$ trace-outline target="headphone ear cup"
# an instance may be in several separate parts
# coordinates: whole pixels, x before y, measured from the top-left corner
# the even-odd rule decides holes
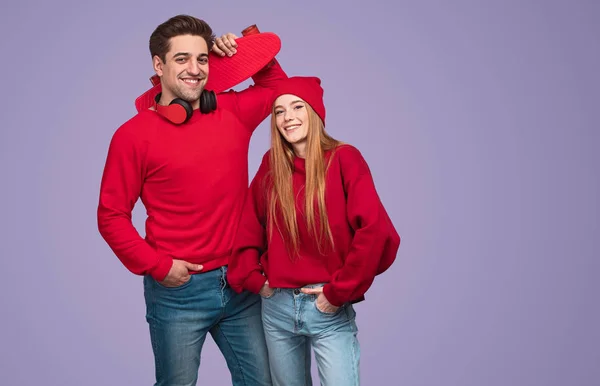
[[[188,121],[193,115],[193,109],[190,103],[180,98],[177,98],[173,99],[169,105],[169,106],[178,105],[182,107],[184,109],[185,113],[185,120],[181,123],[184,123]]]
[[[207,114],[217,109],[217,103],[216,94],[211,90],[203,90],[200,97],[200,109],[203,114]]]
[[[181,124],[186,122],[192,117],[193,113],[193,109],[191,105],[186,101],[179,98],[175,98],[168,106],[163,106],[158,103],[162,94],[160,93],[155,96],[155,107],[157,112],[166,119],[175,124]]]

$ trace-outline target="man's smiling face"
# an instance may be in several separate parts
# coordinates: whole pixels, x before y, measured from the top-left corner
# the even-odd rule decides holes
[[[180,98],[191,103],[194,109],[199,108],[199,98],[207,82],[209,70],[208,61],[208,48],[205,40],[201,36],[183,35],[170,38],[170,48],[166,55],[164,63],[158,56],[154,56],[154,67],[157,75],[161,77],[161,82],[162,92],[161,103],[166,104],[170,103],[174,98]]]

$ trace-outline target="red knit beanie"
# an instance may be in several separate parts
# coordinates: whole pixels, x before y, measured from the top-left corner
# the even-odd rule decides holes
[[[323,100],[324,91],[320,84],[321,84],[321,80],[317,77],[309,77],[295,76],[280,81],[276,87],[275,92],[273,95],[273,104],[279,96],[286,94],[290,94],[298,96],[309,104],[325,124],[325,118],[326,112]]]

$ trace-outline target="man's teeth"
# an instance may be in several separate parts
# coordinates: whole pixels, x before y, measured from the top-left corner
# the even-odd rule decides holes
[[[184,79],[183,81],[187,83],[192,83],[194,84],[199,82],[199,80],[197,79]]]

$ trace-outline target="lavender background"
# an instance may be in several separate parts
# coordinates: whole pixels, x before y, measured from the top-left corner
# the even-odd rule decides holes
[[[403,239],[397,263],[376,281],[365,302],[357,305],[363,385],[452,386],[590,386],[600,384],[600,312],[598,308],[599,235],[598,124],[600,100],[599,2],[591,1],[489,1],[447,0],[342,2],[192,1],[44,2],[40,1],[3,2],[0,17],[3,87],[0,145],[1,258],[0,383],[4,385],[151,385],[154,371],[140,280],[122,267],[97,232],[95,212],[100,179],[109,140],[115,129],[134,114],[133,99],[150,86],[151,64],[146,41],[155,26],[174,14],[189,13],[208,20],[218,34],[240,31],[250,23],[279,34],[284,44],[278,58],[290,75],[315,75],[323,78],[330,133],[360,148],[371,166],[380,193]],[[226,364],[211,339],[206,340],[199,385],[230,385]],[[253,138],[249,158],[252,177],[269,142],[266,120]],[[143,231],[143,207],[136,207],[135,226]]]

